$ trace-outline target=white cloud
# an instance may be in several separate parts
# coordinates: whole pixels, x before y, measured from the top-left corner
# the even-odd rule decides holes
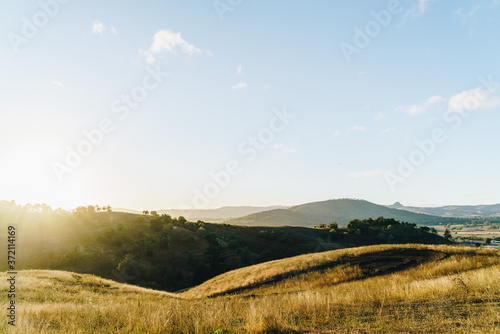
[[[262,88],[263,90],[267,90],[271,88],[271,85],[266,83]]]
[[[57,86],[61,87],[64,85],[59,81],[56,80],[52,82],[53,84]]]
[[[394,170],[387,170],[389,171],[383,170],[369,170],[365,171],[355,172],[349,174],[350,176],[355,177],[369,177],[381,175],[385,174],[385,173],[393,171]]]
[[[435,105],[444,101],[446,100],[443,97],[439,96],[434,96],[427,99],[421,104],[417,105],[401,106],[396,107],[395,110],[397,112],[402,112],[406,113],[410,115],[418,115],[423,114],[426,110]]]
[[[238,76],[242,74],[242,66],[240,65],[237,67],[236,74]]]
[[[337,137],[341,135],[341,131],[337,130],[335,133],[336,138]]]
[[[281,153],[286,154],[296,153],[297,151],[296,149],[290,148],[289,148],[285,145],[281,143],[280,143],[273,145],[273,149],[280,150],[281,150]]]
[[[172,53],[178,50],[187,55],[192,56],[196,54],[204,54],[211,55],[210,51],[205,51],[198,48],[184,40],[179,32],[175,32],[168,30],[160,30],[154,35],[154,39],[152,44],[149,49],[145,51],[141,49],[141,53],[147,57],[148,62],[152,63],[156,60],[155,56],[163,51],[166,51]]]
[[[460,113],[465,111],[469,111],[482,110],[494,108],[500,106],[500,98],[492,94],[492,92],[486,89],[476,88],[470,90],[459,93],[450,98],[448,105],[448,111]]]
[[[101,22],[96,20],[92,27],[92,33],[96,34],[103,35],[106,29],[105,25]]]
[[[381,132],[383,135],[387,135],[390,136],[397,130],[394,128],[387,128]]]
[[[386,118],[386,116],[384,114],[379,112],[374,118],[374,120],[378,121],[379,120]]]
[[[362,111],[370,111],[371,109],[371,108],[370,104],[367,104],[362,107]]]
[[[117,35],[118,33],[117,29],[115,29],[117,28],[113,26],[112,28],[111,26],[111,30],[114,35]]]
[[[348,129],[347,131],[365,131],[366,129],[365,127],[356,125],[357,126],[353,126],[353,127]]]
[[[247,87],[247,83],[242,82],[237,84],[231,87],[235,90],[245,88]]]

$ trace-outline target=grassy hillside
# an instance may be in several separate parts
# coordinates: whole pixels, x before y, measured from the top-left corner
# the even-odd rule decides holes
[[[275,210],[257,213],[238,218],[227,220],[226,223],[240,225],[257,226],[274,226],[281,225],[304,226],[310,227],[324,223],[335,221],[340,225],[345,226],[350,220],[355,219],[376,218],[380,216],[387,217],[391,217],[399,220],[417,224],[428,225],[435,225],[439,223],[447,224],[451,222],[456,223],[463,220],[446,217],[439,217],[418,213],[395,209],[361,200],[345,199],[340,199],[304,204],[287,209]]]
[[[81,208],[73,213],[40,213],[28,212],[18,209],[0,210],[0,237],[5,241],[8,224],[17,227],[18,269],[42,269],[63,270],[81,273],[93,274],[118,281],[166,291],[176,291],[197,285],[223,272],[272,260],[325,250],[385,243],[406,243],[410,242],[436,244],[449,242],[441,237],[406,225],[400,226],[390,222],[383,226],[375,226],[364,229],[318,229],[295,227],[250,227],[187,221],[181,218],[175,219],[167,215],[157,216],[110,212],[96,212],[89,208]],[[0,270],[6,270],[6,257],[0,257]]]
[[[497,333],[500,322],[500,259],[499,252],[453,246],[385,245],[324,252],[271,262],[230,272],[215,278],[199,287],[180,294],[172,294],[135,287],[103,279],[96,276],[54,271],[19,271],[18,324],[12,333],[236,333],[481,333]],[[209,298],[203,298],[218,292],[236,290],[240,293]],[[6,297],[4,283],[0,301],[5,305]],[[0,332],[7,332],[6,322],[0,322]],[[0,273],[0,281],[6,282],[6,273]],[[270,282],[268,278],[281,276],[280,280]]]

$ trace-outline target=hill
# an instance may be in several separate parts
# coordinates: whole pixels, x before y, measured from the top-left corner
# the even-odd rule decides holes
[[[103,279],[92,275],[55,271],[19,271],[18,289],[23,293],[19,296],[18,321],[15,332],[22,333],[201,333],[249,333],[253,334],[276,333],[470,333],[497,333],[500,316],[500,259],[498,252],[453,246],[382,245],[310,254],[266,263],[226,273],[186,292],[173,294],[140,288]],[[8,332],[6,321],[0,323],[0,332]],[[7,294],[1,294],[0,301],[5,305],[7,301]],[[5,281],[8,274],[0,272],[0,280]]]
[[[259,264],[227,272],[181,294],[184,298],[203,298],[231,294],[252,295],[269,293],[276,290],[282,291],[286,288],[287,292],[301,292],[304,284],[316,287],[327,287],[346,282],[391,274],[397,272],[420,269],[428,265],[435,266],[439,262],[439,266],[443,268],[437,275],[451,274],[484,267],[500,264],[500,252],[495,250],[478,250],[469,248],[453,246],[439,246],[415,244],[403,245],[380,245],[359,247],[298,256]],[[429,277],[426,273],[414,273],[423,277]]]
[[[223,272],[268,261],[324,250],[385,243],[418,243],[437,244],[450,242],[438,235],[421,230],[412,225],[403,225],[388,219],[376,224],[349,228],[327,228],[235,226],[231,225],[207,223],[201,221],[193,222],[165,215],[139,215],[117,212],[98,212],[92,207],[81,207],[72,213],[43,213],[27,212],[20,209],[0,209],[0,220],[3,226],[0,230],[0,238],[6,239],[7,225],[15,226],[19,236],[17,241],[20,252],[17,259],[18,269],[47,269],[73,271],[83,274],[94,274],[102,277],[167,291],[176,291],[197,285]],[[6,257],[0,257],[0,270],[7,270]]]
[[[484,217],[500,217],[500,204],[486,205],[455,205],[436,207],[424,207],[404,206],[397,202],[394,204],[387,207],[393,208],[407,211],[422,214],[432,215],[436,216],[445,217],[475,217],[479,216]]]
[[[378,205],[364,200],[346,199],[339,199],[310,203],[279,210],[274,210],[252,214],[246,216],[225,221],[226,223],[238,225],[259,226],[277,226],[281,225],[298,226],[306,226],[310,227],[324,223],[329,223],[335,221],[341,226],[345,226],[350,220],[355,219],[376,218],[381,216],[394,218],[398,220],[417,224],[428,225],[435,225],[439,223],[459,222],[462,220],[445,217],[438,217],[430,215],[391,208],[382,205]]]

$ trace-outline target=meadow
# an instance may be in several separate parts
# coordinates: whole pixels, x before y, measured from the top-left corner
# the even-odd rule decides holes
[[[189,290],[179,293],[168,293],[115,282],[92,275],[60,271],[38,270],[26,270],[18,273],[17,324],[15,328],[2,322],[0,331],[4,333],[437,333],[498,333],[500,326],[500,255],[499,251],[458,246],[408,244],[404,245],[375,245],[310,254],[263,263],[227,272]],[[7,301],[6,273],[1,273],[0,278],[3,283],[0,299],[4,306]]]

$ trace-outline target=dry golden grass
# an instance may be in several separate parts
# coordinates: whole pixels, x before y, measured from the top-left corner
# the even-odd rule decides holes
[[[222,275],[191,291],[178,295],[125,285],[93,276],[51,271],[23,271],[18,274],[18,323],[15,329],[9,328],[5,320],[0,324],[0,332],[17,333],[433,333],[498,333],[500,326],[500,259],[499,252],[447,246],[400,245],[396,246],[376,246],[306,255],[242,269]],[[380,256],[380,252],[412,252],[417,251],[432,251],[433,260],[410,263],[400,270],[392,265],[385,266],[390,272],[376,272],[359,259]],[[243,290],[241,294],[203,298],[202,291],[212,295],[208,284],[213,284],[214,291],[226,291],[256,283],[255,289]],[[327,263],[333,264],[338,260],[344,261],[342,265],[309,272],[315,266]],[[265,284],[269,278],[285,274],[286,280]],[[5,305],[8,297],[3,282],[0,301]],[[6,273],[1,273],[0,280],[6,283]],[[346,260],[360,264],[347,265]],[[390,257],[386,257],[387,262],[395,261]]]

